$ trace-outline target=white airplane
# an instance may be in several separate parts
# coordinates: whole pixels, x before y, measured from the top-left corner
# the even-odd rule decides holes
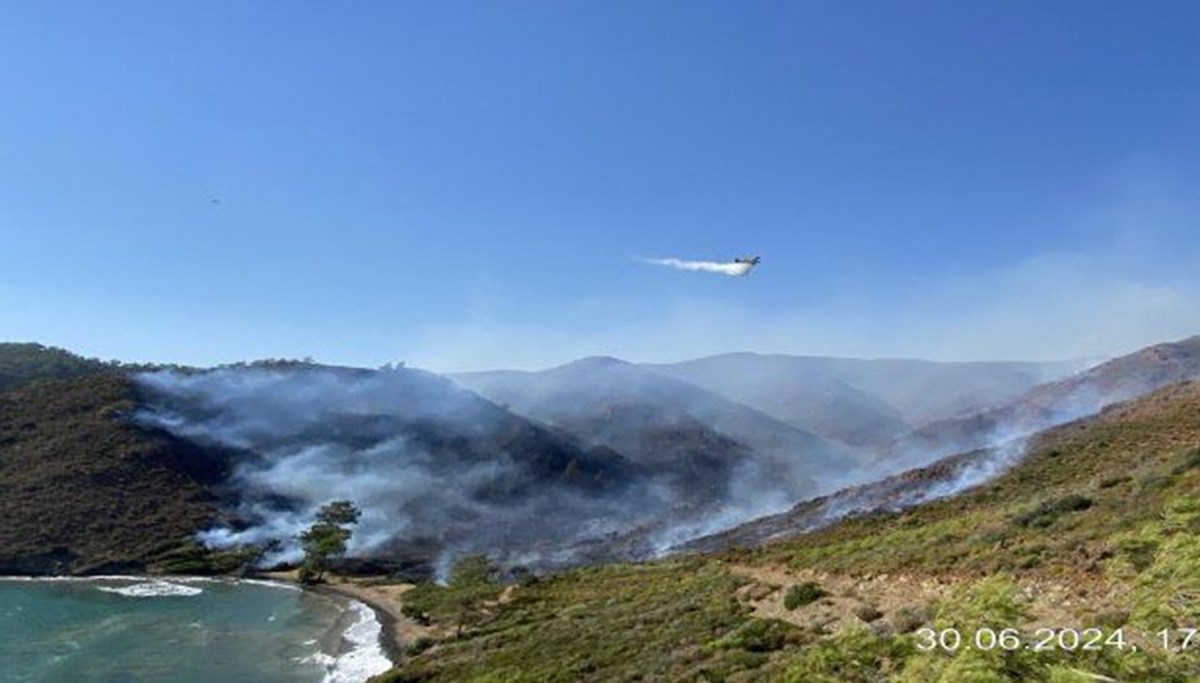
[[[735,258],[732,264],[732,268],[729,269],[729,274],[736,276],[745,276],[761,261],[761,257],[757,256],[745,257]]]

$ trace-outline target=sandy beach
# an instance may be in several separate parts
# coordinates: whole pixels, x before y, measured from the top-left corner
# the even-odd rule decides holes
[[[382,627],[381,644],[387,657],[394,663],[399,662],[407,645],[419,638],[429,634],[430,630],[402,613],[403,594],[415,586],[410,583],[381,583],[382,577],[346,577],[327,575],[325,583],[307,586],[304,589],[328,595],[356,600],[373,608]],[[296,571],[283,572],[272,572],[263,576],[271,579],[299,585]]]

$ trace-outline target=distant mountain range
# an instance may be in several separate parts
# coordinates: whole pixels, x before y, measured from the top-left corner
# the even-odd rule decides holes
[[[985,409],[1017,396],[1040,383],[1079,369],[1079,362],[1039,363],[994,362],[937,362],[917,360],[868,360],[741,353],[733,353],[678,363],[646,366],[657,372],[683,380],[760,410],[795,427],[860,448],[884,446],[905,432],[928,423]]]

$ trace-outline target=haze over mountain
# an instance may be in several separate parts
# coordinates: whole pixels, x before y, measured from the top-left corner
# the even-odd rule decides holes
[[[972,414],[931,423],[900,437],[879,458],[880,471],[895,472],[932,462],[945,455],[963,452],[1020,438],[1055,425],[1098,412],[1106,406],[1146,394],[1170,383],[1200,378],[1200,335],[1178,341],[1159,344],[1108,361],[1079,373],[1037,386],[995,407]]]
[[[796,427],[855,446],[874,447],[888,444],[893,438],[929,422],[991,407],[1014,397],[1044,381],[1066,374],[1079,367],[1080,363],[958,362],[939,362],[905,359],[884,359],[876,360],[746,353],[733,353],[669,364],[647,365],[658,373],[681,379],[755,408]]]
[[[605,444],[644,464],[684,460],[704,467],[733,455],[758,470],[746,482],[754,482],[746,495],[761,501],[776,492],[785,498],[810,495],[858,468],[858,454],[849,448],[784,423],[761,412],[694,385],[659,374],[646,367],[611,358],[595,356],[541,372],[503,371],[458,374],[450,376],[459,384],[531,418],[549,423],[596,443]]]

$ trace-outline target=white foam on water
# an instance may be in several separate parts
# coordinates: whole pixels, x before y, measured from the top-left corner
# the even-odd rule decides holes
[[[108,586],[96,586],[100,591],[122,595],[128,597],[189,597],[203,593],[202,589],[177,583],[156,580],[127,586],[116,587]]]
[[[102,582],[117,581],[150,582],[167,580],[174,584],[219,583],[238,585],[245,584],[300,592],[302,588],[294,584],[275,580],[264,579],[234,578],[219,576],[201,576],[171,575],[169,579],[155,578],[143,575],[95,575],[73,576],[35,576],[8,575],[0,577],[0,582]]]
[[[261,579],[238,578],[236,579],[230,579],[233,583],[260,586],[295,591],[302,591],[301,587],[292,583],[287,583],[275,580]],[[202,579],[205,577],[197,577]]]
[[[389,670],[393,664],[385,655],[381,643],[382,625],[378,620],[373,609],[359,601],[351,601],[347,609],[357,615],[355,622],[349,626],[343,635],[343,640],[350,645],[349,649],[334,658],[321,652],[309,659],[326,667],[326,673],[322,683],[362,683],[371,677]]]

